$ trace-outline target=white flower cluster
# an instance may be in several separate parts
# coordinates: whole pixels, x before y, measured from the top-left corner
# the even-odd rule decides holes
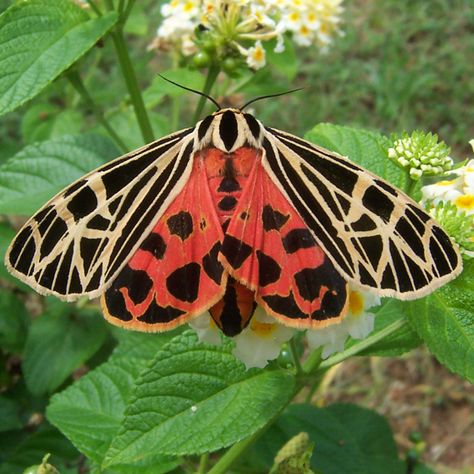
[[[355,339],[363,339],[373,330],[375,316],[367,310],[380,304],[380,299],[372,294],[361,290],[350,288],[348,313],[341,323],[331,325],[320,329],[308,330],[306,334],[308,345],[311,349],[322,347],[322,357],[326,358],[336,352],[344,350],[344,344],[349,336]],[[233,338],[235,345],[233,354],[245,364],[247,368],[257,367],[262,368],[266,366],[268,362],[277,358],[280,354],[283,344],[290,340],[296,333],[296,329],[287,327],[281,324],[274,318],[267,315],[261,307],[257,307],[250,323],[240,334]],[[220,331],[208,313],[193,320],[190,325],[196,332],[202,342],[218,345],[221,341]]]
[[[408,170],[411,178],[416,180],[420,179],[423,175],[435,175],[443,173],[453,167],[453,160],[448,156],[449,152],[449,148],[442,142],[438,143],[438,139],[437,135],[415,131],[411,136],[405,135],[402,138],[395,140],[392,147],[388,149],[388,156],[402,167]]]
[[[158,43],[162,46],[178,46],[183,54],[188,56],[198,51],[196,30],[199,25],[210,31],[220,44],[225,46],[221,54],[226,55],[230,49],[244,56],[249,67],[259,69],[265,65],[265,52],[261,42],[276,39],[275,52],[282,52],[284,48],[284,34],[290,35],[297,45],[304,46],[316,45],[323,51],[328,47],[335,35],[340,35],[340,17],[343,10],[341,0],[238,0],[234,1],[216,0],[172,0],[162,6],[163,21],[157,31]]]
[[[440,181],[436,183],[422,187],[422,204],[427,207],[431,215],[443,225],[450,235],[460,247],[461,252],[466,256],[470,258],[474,258],[474,159],[471,159],[464,165],[453,170],[448,174],[457,176],[453,179]],[[474,139],[469,142],[474,150]]]
[[[442,201],[448,201],[453,203],[458,209],[463,211],[468,215],[474,214],[474,159],[471,159],[467,164],[454,170],[452,170],[449,174],[458,176],[454,179],[441,181],[431,185],[424,186],[422,189],[422,204],[429,202],[435,205]],[[470,143],[474,150],[474,140],[471,140]]]

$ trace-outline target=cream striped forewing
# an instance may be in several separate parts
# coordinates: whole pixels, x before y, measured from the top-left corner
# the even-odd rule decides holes
[[[73,300],[84,295],[94,297],[105,291],[162,214],[187,181],[192,168],[194,140],[194,127],[170,135],[114,160],[84,176],[54,197],[27,222],[11,244],[4,261],[12,273],[42,294],[52,294],[62,299]]]
[[[392,296],[401,299],[413,299],[425,295],[458,275],[462,269],[462,261],[458,249],[436,222],[409,197],[385,181],[343,157],[282,131],[266,128],[263,146],[265,153],[263,165],[306,223],[318,243],[325,251],[335,266],[347,280],[363,288],[375,290],[381,296]]]

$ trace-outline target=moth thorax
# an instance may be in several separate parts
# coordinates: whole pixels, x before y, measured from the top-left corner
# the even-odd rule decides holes
[[[252,115],[232,109],[225,109],[207,117],[198,124],[197,128],[198,148],[202,149],[208,146],[214,147],[224,152],[229,153],[245,146],[259,149],[262,147],[263,135],[263,127]]]

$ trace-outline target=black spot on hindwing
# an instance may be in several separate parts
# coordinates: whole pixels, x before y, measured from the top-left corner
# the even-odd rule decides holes
[[[309,229],[303,228],[298,228],[290,231],[286,236],[282,238],[282,242],[285,249],[289,254],[295,253],[300,249],[309,248],[317,245]]]
[[[160,234],[153,232],[141,243],[140,248],[141,250],[150,252],[155,258],[161,260],[165,254],[167,246]]]
[[[200,272],[201,268],[199,264],[195,262],[191,262],[173,271],[166,279],[166,287],[171,294],[180,301],[193,302],[197,299],[199,291]]]
[[[288,220],[290,216],[283,214],[277,210],[273,209],[270,205],[265,205],[262,212],[262,218],[264,230],[268,232],[269,231],[274,229],[279,231]]]
[[[236,269],[240,267],[243,263],[252,253],[252,247],[251,247],[242,241],[234,237],[229,235],[225,235],[221,250],[221,253],[224,255],[231,266]]]
[[[180,237],[182,241],[186,240],[193,232],[193,221],[192,217],[190,213],[186,211],[182,211],[172,216],[167,219],[167,223],[169,230],[172,235],[176,235]]]
[[[137,320],[145,323],[152,324],[168,323],[174,320],[185,313],[185,312],[177,308],[170,306],[163,307],[157,304],[154,298],[146,310]]]
[[[203,258],[202,265],[205,272],[217,285],[220,285],[222,277],[223,271],[224,270],[222,265],[217,258],[221,245],[218,241],[207,254]]]
[[[237,199],[233,196],[225,196],[218,202],[218,206],[220,210],[227,211],[234,209],[237,203]]]
[[[259,250],[258,249],[256,253],[259,267],[259,286],[263,287],[270,284],[276,282],[280,278],[281,272],[281,268],[279,264],[271,257],[267,255]]]

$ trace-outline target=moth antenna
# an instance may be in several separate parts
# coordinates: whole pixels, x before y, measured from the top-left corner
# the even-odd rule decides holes
[[[242,111],[251,104],[259,100],[260,100],[268,98],[276,97],[288,94],[299,91],[305,89],[302,87],[283,92],[269,95],[261,96],[253,99],[243,105],[240,109],[240,111]]]
[[[159,77],[172,84],[183,89],[197,94],[206,98],[212,102],[217,106],[217,110],[221,110],[222,107],[220,105],[217,101],[210,96],[200,91],[186,87],[167,78],[160,74],[158,74]]]

